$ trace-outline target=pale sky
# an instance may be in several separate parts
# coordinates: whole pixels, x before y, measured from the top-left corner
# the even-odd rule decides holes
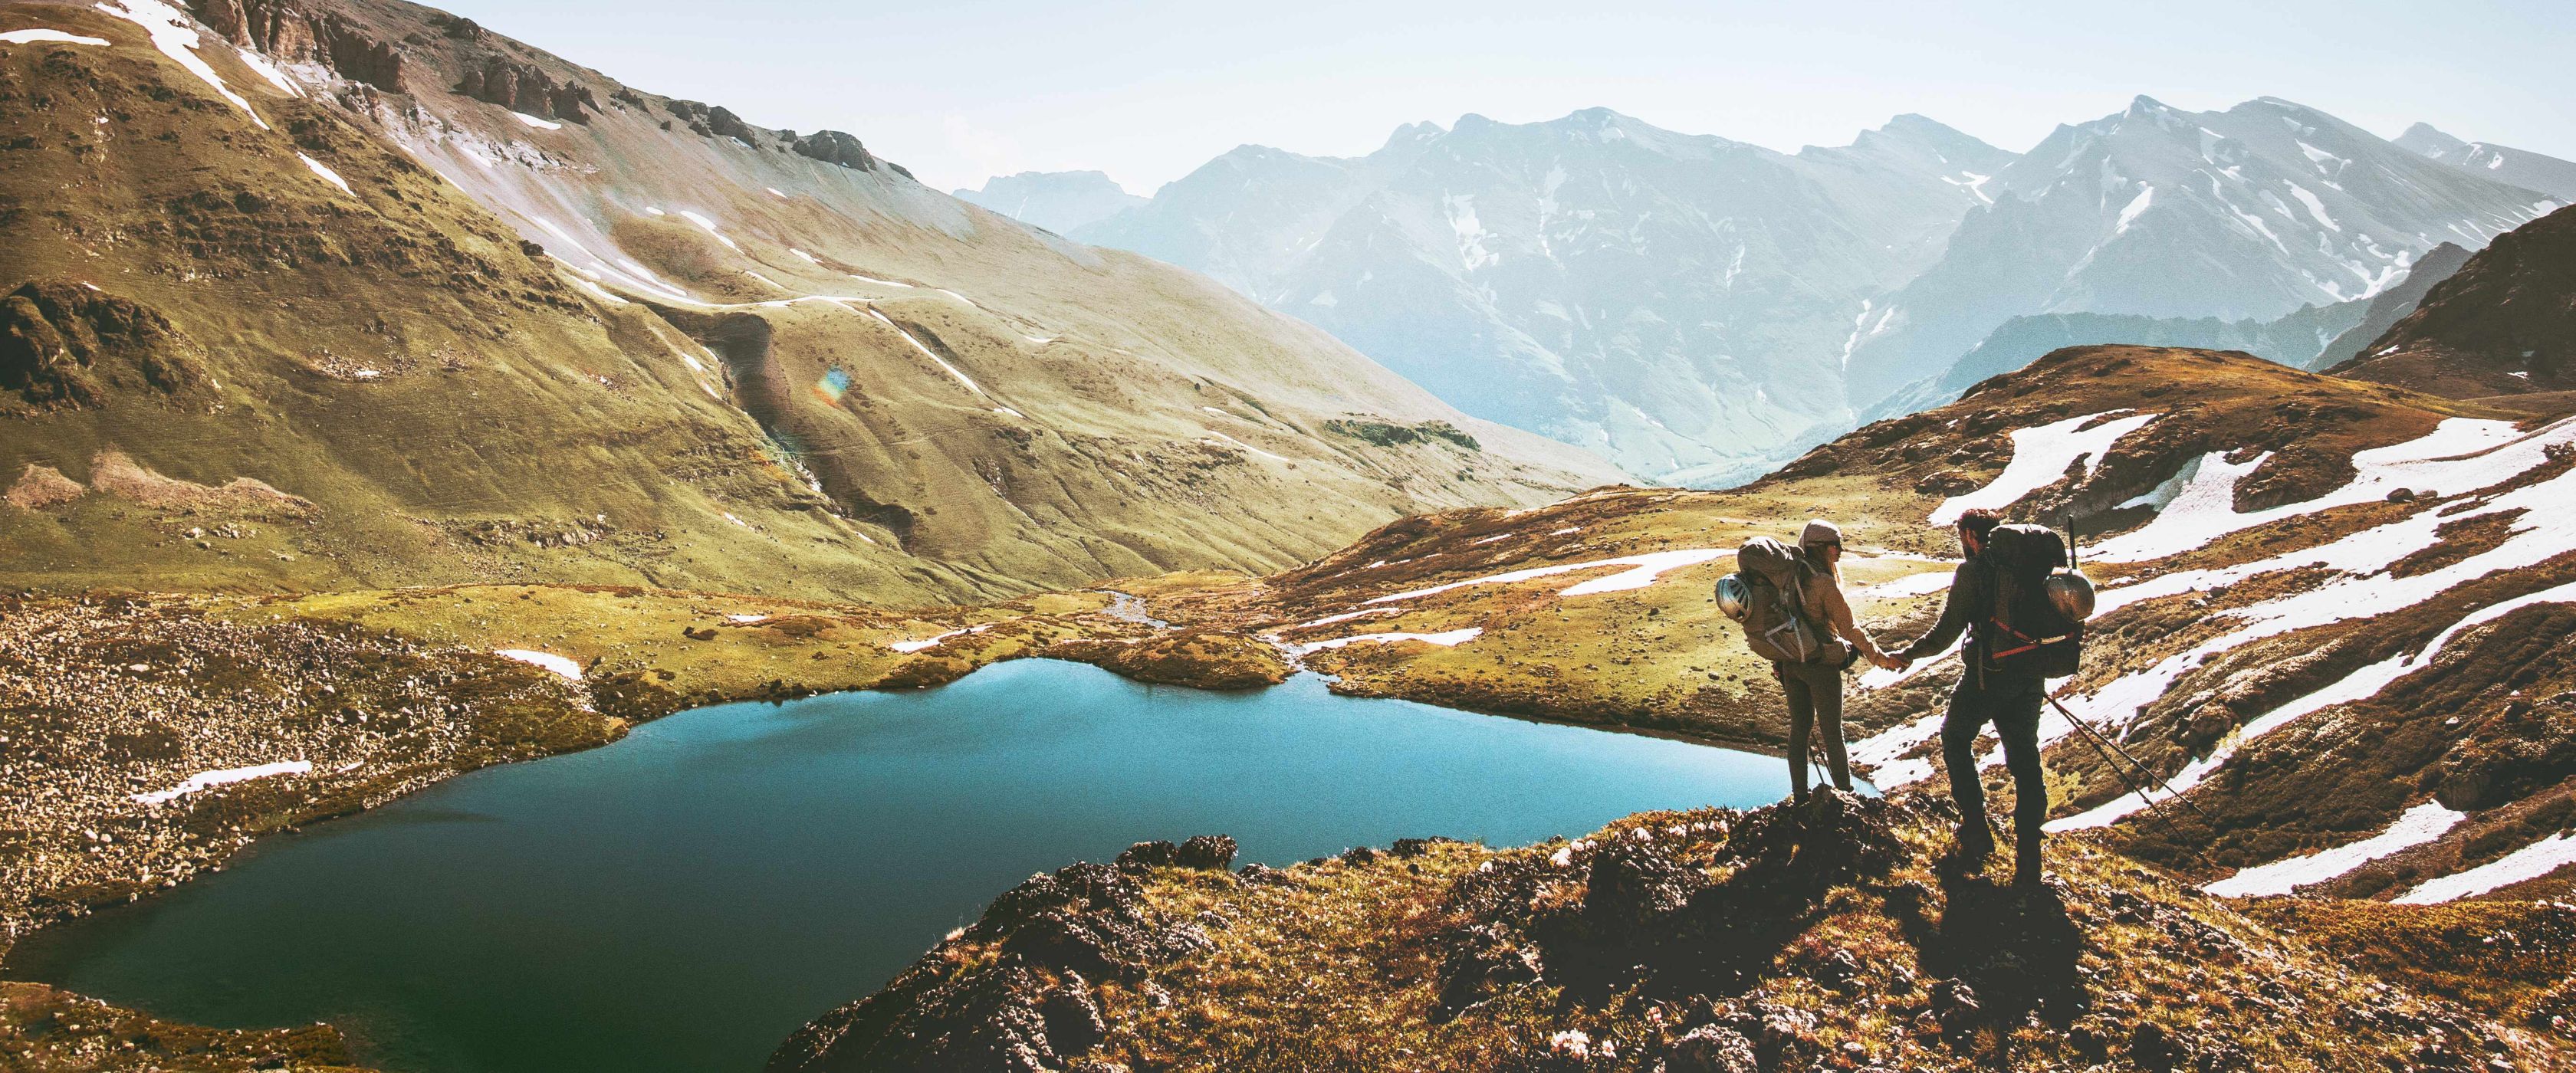
[[[2455,134],[2576,160],[2576,5],[2563,0],[2173,0],[2152,4],[1809,2],[1325,0],[1257,5],[1156,0],[944,0],[904,5],[765,0],[432,0],[441,6],[648,91],[724,105],[758,126],[846,130],[943,191],[1014,171],[1099,169],[1141,195],[1242,143],[1320,155],[1363,155],[1403,123],[1478,115],[1529,123],[1600,105],[1685,134],[1712,134],[1789,151],[1806,144],[1838,145],[1902,112],[1920,112],[2009,150],[2027,150],[2055,126],[2117,112],[2137,93],[2199,111],[2271,94],[2314,106],[2390,138],[2418,119]]]

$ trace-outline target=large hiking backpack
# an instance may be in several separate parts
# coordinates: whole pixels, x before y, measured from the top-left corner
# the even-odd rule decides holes
[[[2084,636],[2084,623],[2050,597],[2049,585],[2071,586],[2083,580],[2071,568],[2066,543],[2057,532],[2041,525],[2011,524],[1995,527],[1979,557],[1988,562],[1992,605],[1986,616],[1984,658],[1989,669],[2054,678],[2077,673]],[[2090,584],[2081,585],[2089,595]]]
[[[1809,568],[1795,549],[1767,536],[1749,539],[1738,552],[1738,573],[1721,582],[1721,605],[1731,602],[1726,591],[1729,583],[1741,587],[1740,601],[1747,645],[1757,656],[1777,662],[1796,663],[1816,662],[1832,658],[1830,639],[1804,603],[1804,584]]]

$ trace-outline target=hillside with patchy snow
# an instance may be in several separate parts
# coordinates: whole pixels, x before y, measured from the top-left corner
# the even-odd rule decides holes
[[[1776,689],[1707,595],[1747,536],[1791,534],[1811,514],[1840,521],[1854,555],[1844,566],[1857,611],[1880,639],[1902,644],[1936,617],[1958,551],[1946,526],[1971,506],[2074,528],[2102,598],[2082,672],[2061,684],[2065,710],[2117,741],[2159,781],[2150,786],[2053,709],[2042,724],[2056,830],[2110,828],[2121,845],[2229,893],[2279,893],[2299,886],[2416,902],[2570,887],[2566,826],[2576,815],[2576,659],[2556,651],[2576,616],[2576,530],[2549,506],[2576,494],[2576,418],[2542,417],[2296,371],[2237,353],[2093,346],[2060,351],[1947,407],[1868,426],[1732,493],[1611,489],[1529,512],[1459,512],[1404,520],[1329,558],[1253,586],[1186,587],[1157,596],[1157,614],[1267,636],[1354,691],[1734,742],[1777,743],[1785,728]],[[1938,713],[1961,668],[1954,655],[1858,678],[1847,722],[1854,757],[1882,789],[1939,784]]]

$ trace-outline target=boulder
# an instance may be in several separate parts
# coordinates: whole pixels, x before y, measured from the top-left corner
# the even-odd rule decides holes
[[[1733,1029],[1714,1025],[1704,1025],[1687,1033],[1673,1043],[1665,1063],[1667,1073],[1759,1073],[1752,1041]]]

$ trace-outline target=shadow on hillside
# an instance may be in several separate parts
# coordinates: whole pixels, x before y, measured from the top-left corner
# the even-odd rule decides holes
[[[2017,1024],[2030,1014],[2062,1029],[2083,1013],[2089,1000],[2077,962],[2087,942],[2052,885],[2021,891],[1984,877],[1944,870],[1941,876],[1945,905],[1937,919],[1914,918],[1907,925],[1924,970],[1934,976],[1961,980],[1971,986],[1986,1016],[1995,1024]]]

